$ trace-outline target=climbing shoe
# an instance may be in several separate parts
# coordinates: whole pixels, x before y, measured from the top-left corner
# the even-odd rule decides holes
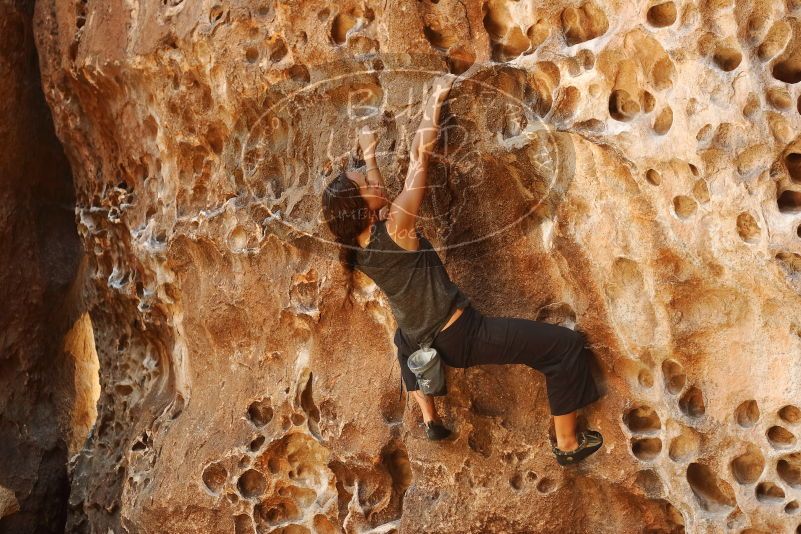
[[[440,423],[438,423],[432,420],[424,424],[426,434],[429,440],[439,440],[444,439],[451,435],[451,431],[445,427]]]
[[[597,451],[603,445],[603,437],[600,432],[592,430],[586,430],[579,433],[578,438],[579,445],[575,450],[567,451],[563,451],[554,444],[552,447],[553,452],[556,457],[558,463],[563,466],[575,464]]]

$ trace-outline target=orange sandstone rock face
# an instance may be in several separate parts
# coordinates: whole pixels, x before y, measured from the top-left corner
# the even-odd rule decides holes
[[[35,27],[45,93],[74,171],[79,229],[92,275],[92,317],[102,383],[96,426],[71,466],[70,531],[187,532],[666,532],[793,531],[799,520],[799,363],[801,355],[801,142],[798,138],[799,14],[796,3],[633,3],[431,2],[193,2],[186,0],[99,3],[44,0],[36,5]],[[456,437],[442,444],[426,441],[418,409],[399,400],[392,316],[381,291],[361,276],[350,301],[328,232],[319,223],[319,196],[324,185],[346,162],[358,128],[365,123],[381,130],[377,159],[393,193],[400,190],[427,86],[438,72],[464,73],[452,91],[430,177],[423,228],[439,249],[453,278],[483,313],[532,318],[583,330],[596,354],[594,371],[606,394],[581,417],[607,437],[604,449],[576,470],[562,470],[550,454],[544,381],[535,371],[515,366],[448,369],[449,395],[436,403]]]

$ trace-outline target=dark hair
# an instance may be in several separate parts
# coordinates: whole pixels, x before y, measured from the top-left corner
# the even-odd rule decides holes
[[[357,184],[347,177],[344,170],[337,177],[328,184],[323,193],[322,198],[323,213],[326,223],[340,245],[339,258],[348,271],[352,271],[355,265],[356,247],[358,247],[357,237],[370,223],[370,212],[369,208],[359,192]]]

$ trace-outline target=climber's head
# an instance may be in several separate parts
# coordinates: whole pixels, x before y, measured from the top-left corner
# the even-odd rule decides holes
[[[332,180],[323,191],[322,200],[323,216],[329,228],[339,243],[344,245],[340,259],[348,266],[352,266],[354,257],[355,249],[358,245],[357,236],[371,224],[371,210],[368,202],[362,194],[359,177],[355,176],[356,180],[351,178],[355,173],[348,171],[343,171]]]
[[[379,210],[388,203],[386,196],[384,187],[381,185],[376,185],[367,181],[367,173],[362,166],[361,169],[344,171],[343,174],[358,187],[359,193],[366,203],[369,210],[374,212]]]

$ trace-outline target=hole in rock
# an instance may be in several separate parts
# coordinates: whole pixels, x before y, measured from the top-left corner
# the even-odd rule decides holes
[[[250,63],[254,63],[258,61],[260,55],[258,49],[254,47],[249,47],[246,49],[245,56],[246,60]]]
[[[798,83],[801,79],[801,62],[796,56],[792,56],[787,59],[775,63],[772,69],[772,74],[774,78],[783,82],[791,84]]]
[[[677,11],[674,2],[671,1],[653,5],[648,11],[646,17],[649,24],[656,27],[664,27],[672,25],[676,21]]]
[[[785,164],[789,174],[792,180],[797,183],[801,183],[801,153],[791,152],[785,158]]]
[[[287,55],[288,51],[284,40],[278,37],[269,45],[270,51],[269,57],[272,62],[279,62]]]
[[[266,4],[259,6],[256,11],[256,15],[259,17],[265,17],[271,14],[273,10],[272,6],[269,4]],[[303,33],[305,32],[300,32]]]
[[[766,90],[766,99],[772,106],[780,110],[788,110],[791,106],[791,97],[789,91],[783,87],[774,87]]]
[[[248,417],[252,424],[253,424],[257,427],[262,427],[269,423],[273,417],[273,409],[269,398],[257,400],[252,402],[248,408]]]
[[[760,228],[754,217],[749,212],[741,212],[736,219],[736,225],[738,234],[743,241],[750,243],[754,243],[758,241],[760,234]]]
[[[519,26],[513,26],[509,31],[506,36],[503,44],[496,42],[495,52],[495,56],[503,60],[510,60],[515,58],[528,51],[531,46],[531,41],[523,32]]]
[[[796,444],[796,437],[788,430],[780,426],[771,426],[766,433],[767,438],[771,445],[776,449],[785,449],[790,448]]]
[[[644,433],[658,431],[661,427],[661,422],[659,416],[651,407],[645,406],[641,406],[631,409],[623,415],[623,420],[627,427],[633,432],[639,432]]]
[[[679,400],[679,407],[684,414],[690,417],[699,417],[705,414],[705,405],[702,392],[698,387],[692,386],[683,394]]]
[[[701,442],[700,435],[692,429],[685,427],[681,427],[681,433],[673,438],[670,443],[668,454],[672,461],[677,462],[685,462],[694,458],[698,453]]]
[[[330,15],[330,10],[327,8],[325,8],[318,12],[317,17],[320,22],[325,22],[328,18]]]
[[[695,496],[700,507],[704,510],[712,512],[727,512],[736,505],[736,502],[732,488],[728,483],[718,478],[709,467],[698,463],[692,463],[688,466],[686,475],[689,484]]]
[[[655,104],[655,98],[651,92],[647,91],[643,91],[641,99],[641,104],[643,111],[647,113],[651,112],[654,108]]]
[[[783,407],[778,411],[779,417],[784,421],[791,424],[795,424],[801,421],[801,409],[793,405],[787,405]]]
[[[237,252],[241,251],[247,248],[248,235],[244,228],[240,226],[236,226],[229,234],[228,239],[229,244],[232,251]]]
[[[765,464],[765,460],[760,450],[750,442],[747,446],[746,451],[733,459],[730,464],[731,471],[736,481],[741,484],[750,484],[756,482],[763,472]]]
[[[564,9],[561,14],[562,32],[569,47],[595,38],[604,34],[608,28],[608,20],[603,10],[592,1],[588,1],[577,7],[571,6]]]
[[[290,416],[292,424],[296,426],[302,425],[306,420],[306,418],[303,414],[299,413],[295,412],[297,413],[294,413]]]
[[[782,213],[796,213],[801,211],[801,192],[787,189],[782,192],[777,199],[778,210]]]
[[[437,25],[428,24],[423,27],[424,35],[434,48],[437,48],[444,51],[450,48],[456,42],[456,36],[448,32],[443,32],[441,28]]]
[[[799,505],[798,501],[794,500],[788,502],[784,509],[785,513],[793,515],[797,513],[799,509]]]
[[[228,476],[227,470],[221,465],[217,463],[212,463],[203,470],[202,479],[207,488],[213,493],[218,494],[221,490]]]
[[[657,473],[651,469],[638,471],[635,482],[645,493],[650,498],[655,498],[661,496],[664,492],[663,484]]]
[[[460,75],[469,69],[475,63],[475,54],[471,51],[461,46],[451,47],[448,51],[446,59],[449,71],[453,74]]]
[[[258,503],[254,508],[253,512],[258,532],[276,532],[269,527],[271,527],[291,521],[301,519],[303,515],[296,504],[292,501],[279,498],[271,498]]]
[[[741,403],[735,410],[734,416],[738,425],[744,428],[750,428],[757,422],[760,416],[760,412],[756,400],[748,400]]]
[[[655,120],[653,126],[654,132],[659,135],[663,135],[667,133],[670,129],[672,125],[673,119],[673,115],[672,108],[666,106],[658,115]]]
[[[402,444],[396,443],[389,443],[383,449],[381,453],[381,463],[388,473],[392,481],[392,489],[394,494],[397,495],[401,503],[407,489],[412,484],[412,471],[410,465],[408,454]]]
[[[576,54],[576,58],[584,69],[588,70],[593,68],[596,60],[595,55],[592,50],[586,49],[582,49]]]
[[[673,198],[674,211],[677,216],[683,219],[685,219],[691,216],[695,213],[698,204],[691,198],[685,195],[679,195]]]
[[[320,417],[320,412],[314,401],[312,388],[313,378],[313,373],[310,373],[306,384],[301,393],[300,399],[300,403],[303,410],[308,416],[309,428],[313,435],[320,437],[319,425]]]
[[[491,453],[492,436],[491,435],[487,428],[476,428],[468,435],[468,445],[473,451],[477,452],[487,458]]]
[[[777,463],[776,469],[777,473],[784,482],[794,488],[801,488],[801,453],[791,453],[781,458]]]
[[[539,480],[536,486],[537,491],[543,494],[551,493],[556,487],[556,482],[552,479],[547,477],[543,477],[543,478]]]
[[[314,529],[313,530],[314,534],[337,534],[339,531],[328,517],[322,514],[317,514],[314,516],[313,525]]]
[[[519,491],[522,487],[522,476],[520,473],[516,473],[513,476],[509,481],[510,486],[514,489]]]
[[[723,71],[728,72],[737,68],[741,62],[742,58],[741,52],[735,48],[728,46],[719,46],[715,51],[713,55],[713,61]]]
[[[209,22],[213,25],[220,21],[225,13],[224,8],[220,5],[214,5],[209,12]]]
[[[783,501],[785,494],[782,488],[771,482],[766,481],[758,484],[755,490],[755,495],[760,502],[779,502]]]
[[[649,369],[642,369],[638,374],[638,381],[640,385],[644,388],[649,388],[653,387],[653,376]]]
[[[260,496],[265,491],[267,483],[266,479],[262,473],[254,469],[250,469],[241,474],[237,482],[237,487],[241,495],[247,498]]]
[[[356,19],[353,15],[346,13],[340,13],[335,16],[331,30],[331,36],[334,42],[339,45],[344,44],[347,38],[347,33],[356,25]]]
[[[668,392],[675,395],[679,393],[684,388],[686,381],[686,376],[683,370],[683,366],[674,360],[669,359],[662,362],[662,370],[665,387]]]
[[[253,534],[255,531],[253,527],[252,520],[250,516],[246,514],[237,514],[234,519],[234,534]]]
[[[296,82],[307,84],[310,80],[310,74],[308,68],[304,65],[300,64],[296,64],[289,68],[286,72],[288,78]]]
[[[654,64],[652,71],[652,75],[654,86],[657,90],[663,90],[671,88],[673,84],[673,78],[675,74],[675,67],[669,56],[665,56]]]
[[[647,181],[651,184],[655,186],[660,185],[661,181],[661,173],[660,173],[654,169],[648,169],[645,176]]]
[[[639,104],[631,97],[627,91],[620,89],[615,89],[610,95],[608,109],[611,117],[616,120],[625,122],[631,120],[640,110]]]
[[[263,436],[258,436],[253,439],[252,440],[249,445],[249,449],[254,452],[259,450],[264,443],[266,438]]]
[[[631,446],[632,452],[637,459],[644,461],[650,461],[655,459],[661,451],[662,447],[662,441],[658,438],[633,438],[631,441]]]

